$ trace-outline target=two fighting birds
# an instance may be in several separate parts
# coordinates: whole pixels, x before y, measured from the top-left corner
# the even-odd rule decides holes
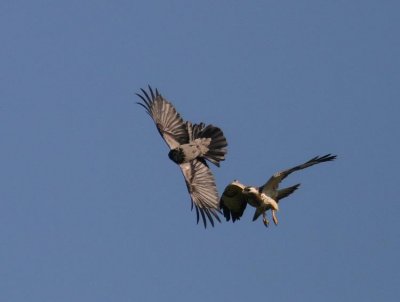
[[[253,221],[262,215],[264,225],[268,226],[269,222],[266,216],[266,211],[271,210],[274,223],[278,224],[276,213],[279,209],[279,201],[293,193],[301,185],[299,184],[279,190],[279,183],[290,174],[294,172],[320,163],[334,160],[337,156],[329,154],[319,157],[315,157],[302,164],[275,174],[261,187],[247,186],[236,180],[228,185],[219,199],[214,177],[207,162],[212,163],[219,167],[220,162],[224,160],[227,153],[227,141],[221,129],[215,126],[202,123],[196,124],[183,120],[172,104],[161,95],[157,89],[153,90],[149,85],[149,91],[142,89],[137,95],[142,101],[137,103],[142,106],[153,120],[159,133],[167,144],[170,150],[168,154],[169,158],[179,166],[183,174],[188,191],[191,198],[192,209],[196,208],[197,224],[201,216],[205,228],[208,220],[214,227],[214,219],[220,222],[218,214],[222,212],[228,222],[231,218],[233,223],[242,216],[247,204],[256,208]]]
[[[241,217],[248,203],[249,204],[256,209],[253,218],[253,222],[262,214],[264,226],[268,226],[269,222],[266,216],[266,211],[271,210],[273,222],[277,225],[278,221],[276,213],[279,209],[279,201],[293,193],[301,184],[297,184],[286,188],[279,189],[279,185],[283,179],[284,179],[293,172],[307,168],[320,163],[334,160],[337,156],[329,154],[320,157],[315,157],[308,161],[300,165],[282,171],[274,174],[265,184],[260,187],[246,186],[236,180],[235,180],[226,187],[222,195],[220,202],[220,206],[227,221],[229,221],[231,217],[233,222]]]

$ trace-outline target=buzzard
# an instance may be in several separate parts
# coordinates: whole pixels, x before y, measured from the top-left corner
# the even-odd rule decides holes
[[[266,211],[271,210],[273,220],[276,226],[278,224],[278,220],[276,216],[276,212],[279,208],[278,204],[280,200],[292,194],[301,184],[297,184],[286,188],[279,189],[279,185],[283,179],[284,179],[293,172],[301,170],[323,162],[333,161],[336,157],[335,155],[328,154],[320,157],[318,156],[302,164],[274,174],[262,187],[246,186],[236,180],[229,184],[225,189],[220,200],[220,206],[227,221],[231,219],[234,222],[242,216],[245,209],[248,204],[256,208],[253,218],[254,222],[261,214],[263,217],[263,222],[266,227],[270,224],[266,216]]]
[[[206,161],[206,160],[218,166],[220,162],[224,160],[227,152],[227,142],[221,129],[212,125],[205,125],[204,123],[194,124],[188,121],[184,121],[173,105],[162,96],[157,89],[154,90],[148,85],[149,92],[141,89],[142,94],[137,94],[141,100],[138,104],[145,108],[147,112],[153,120],[158,131],[167,144],[170,150],[168,154],[169,158],[179,166],[183,174],[193,207],[195,207],[198,224],[200,215],[205,226],[207,226],[207,218],[213,227],[214,225],[214,218],[220,222],[218,214],[219,210],[219,200],[218,193],[213,175]]]

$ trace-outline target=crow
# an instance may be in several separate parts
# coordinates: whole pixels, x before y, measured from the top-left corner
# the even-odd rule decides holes
[[[169,147],[168,157],[179,166],[184,176],[187,188],[191,198],[192,210],[194,205],[198,222],[201,215],[205,229],[207,225],[207,217],[213,227],[214,225],[213,217],[220,222],[219,214],[219,198],[213,175],[206,161],[206,160],[214,164],[219,167],[219,163],[224,160],[227,152],[227,141],[221,129],[212,125],[205,125],[204,123],[194,124],[188,121],[184,121],[173,105],[162,96],[157,89],[154,90],[148,85],[149,93],[142,89],[141,94],[137,93],[141,100],[138,104],[145,108],[147,112],[153,120],[156,126],[158,131]]]

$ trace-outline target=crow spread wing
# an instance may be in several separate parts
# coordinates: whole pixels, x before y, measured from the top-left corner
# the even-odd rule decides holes
[[[181,164],[180,167],[185,178],[187,188],[191,197],[192,205],[196,208],[197,222],[199,222],[200,215],[201,215],[205,228],[207,225],[207,217],[213,227],[214,223],[213,217],[220,222],[220,218],[218,216],[219,209],[218,208],[218,194],[213,175],[212,174],[208,166],[203,161],[195,159],[193,161]]]
[[[227,185],[221,197],[220,202],[220,207],[223,211],[224,216],[228,222],[231,217],[233,222],[240,219],[241,215],[242,216],[247,205],[247,202],[242,193],[245,186],[236,180],[231,183]]]
[[[141,98],[142,102],[138,102],[138,104],[145,108],[147,112],[153,120],[159,132],[171,150],[182,144],[188,143],[189,141],[188,133],[186,124],[181,117],[172,104],[164,98],[162,96],[156,88],[155,93],[149,85],[149,94],[143,89],[141,88],[142,94],[136,94]]]
[[[281,181],[287,177],[287,176],[296,171],[304,169],[320,163],[334,160],[336,157],[336,155],[326,154],[328,155],[321,156],[317,156],[306,162],[302,164],[286,170],[277,173],[272,176],[260,189],[260,191],[268,195],[273,191],[277,190]]]

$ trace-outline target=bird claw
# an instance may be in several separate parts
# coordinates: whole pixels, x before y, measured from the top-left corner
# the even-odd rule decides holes
[[[278,225],[278,220],[276,216],[276,211],[272,210],[272,215],[273,221],[275,225]]]
[[[266,227],[270,226],[269,225],[269,223],[268,218],[267,220],[264,216],[263,218],[263,222]]]

